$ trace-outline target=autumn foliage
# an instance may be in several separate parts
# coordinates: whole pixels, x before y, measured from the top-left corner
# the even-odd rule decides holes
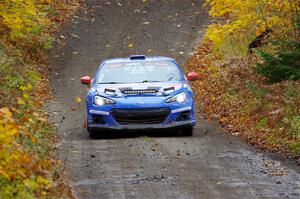
[[[300,19],[299,14],[300,6],[298,0],[246,0],[248,1],[240,0],[207,0],[207,2],[211,7],[209,13],[214,18],[215,22],[208,26],[205,37],[213,41],[214,49],[228,55],[242,55],[247,53],[248,44],[264,31],[268,28],[273,30],[274,36],[278,39],[299,39],[299,29]]]
[[[72,197],[65,183],[60,176],[59,161],[54,159],[53,153],[53,143],[55,143],[54,129],[47,121],[45,114],[41,110],[43,106],[43,102],[49,95],[47,76],[47,67],[45,66],[46,52],[52,45],[52,33],[58,30],[59,26],[75,11],[79,4],[77,0],[0,0],[0,7],[0,114],[0,198],[41,198]]]
[[[205,117],[211,121],[216,121],[234,135],[239,136],[251,143],[268,150],[286,152],[296,154],[300,154],[300,84],[295,75],[299,74],[300,53],[297,46],[299,42],[299,0],[251,0],[247,1],[239,0],[206,0],[210,8],[209,13],[212,17],[212,22],[208,27],[205,35],[197,51],[186,65],[187,70],[196,70],[200,75],[201,79],[192,84],[196,93],[196,98]],[[248,52],[248,45],[268,27],[273,32],[259,44],[261,57]],[[281,83],[270,83],[269,79],[276,77]],[[286,44],[294,44],[286,49]],[[288,71],[283,73],[277,71]],[[291,59],[287,59],[290,55]]]
[[[1,187],[0,198],[32,198],[37,195],[42,196],[47,196],[52,187],[54,186],[49,171],[52,167],[52,160],[45,157],[42,160],[38,155],[38,153],[33,153],[27,148],[26,144],[39,142],[38,137],[30,133],[31,125],[33,125],[37,118],[32,118],[22,117],[25,125],[18,124],[14,118],[12,112],[7,108],[2,108],[0,111],[0,144],[1,142],[0,151],[0,177],[1,181],[0,183]],[[22,139],[25,135],[27,139]],[[19,139],[19,143],[15,141]]]

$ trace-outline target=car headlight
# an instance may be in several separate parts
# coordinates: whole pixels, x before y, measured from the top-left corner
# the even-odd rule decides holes
[[[100,106],[108,104],[114,104],[115,102],[113,100],[99,96],[96,95],[93,100],[94,104]]]
[[[176,102],[182,102],[186,101],[187,97],[187,94],[185,92],[181,92],[183,93],[180,93],[166,100],[167,103]]]

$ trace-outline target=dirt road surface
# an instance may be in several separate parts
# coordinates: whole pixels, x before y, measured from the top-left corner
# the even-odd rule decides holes
[[[51,82],[54,94],[54,99],[48,103],[47,108],[52,120],[57,126],[58,132],[62,139],[60,146],[60,153],[70,180],[79,198],[114,198],[118,199],[127,198],[167,199],[171,198],[190,199],[195,198],[208,199],[226,198],[230,199],[253,198],[300,198],[300,182],[299,167],[293,166],[288,161],[278,158],[274,155],[268,155],[244,144],[236,138],[224,135],[219,129],[209,124],[198,114],[199,119],[193,137],[164,136],[164,132],[157,132],[155,137],[143,132],[132,135],[128,133],[104,139],[91,140],[84,127],[85,119],[85,104],[84,100],[87,88],[80,84],[79,78],[84,75],[93,75],[101,60],[113,57],[126,57],[133,54],[160,55],[174,57],[182,66],[195,45],[204,26],[208,23],[206,12],[202,7],[203,2],[199,1],[180,0],[176,1],[170,0],[150,1],[134,0],[130,1],[98,0],[85,0],[86,8],[76,14],[71,22],[58,36],[62,42],[56,44],[50,54],[51,68]],[[81,97],[82,103],[76,103],[75,97]]]

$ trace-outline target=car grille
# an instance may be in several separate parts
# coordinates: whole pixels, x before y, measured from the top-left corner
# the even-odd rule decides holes
[[[137,109],[131,108],[133,109],[112,109],[111,114],[114,118],[120,125],[141,124],[156,124],[164,122],[170,111],[168,108],[141,108]]]

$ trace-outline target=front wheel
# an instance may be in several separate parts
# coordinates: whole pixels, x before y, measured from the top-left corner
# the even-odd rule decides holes
[[[90,130],[89,133],[89,137],[94,139],[95,138],[99,137],[97,136],[97,132],[94,130]]]
[[[89,137],[92,138],[97,138],[97,133],[96,129],[88,127],[87,128],[87,129],[89,133]]]
[[[180,129],[181,133],[181,135],[186,136],[193,136],[193,126],[188,126],[190,127],[184,127]]]
[[[87,130],[89,133],[89,137],[92,138],[97,138],[97,134],[96,129],[92,128],[88,126],[88,122],[87,120],[86,125]]]

